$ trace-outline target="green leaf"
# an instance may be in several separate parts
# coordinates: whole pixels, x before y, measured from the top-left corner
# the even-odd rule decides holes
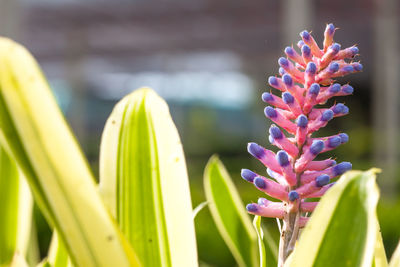
[[[177,130],[170,115],[167,104],[153,90],[144,88],[136,91],[123,98],[115,107],[107,121],[102,138],[100,156],[100,191],[105,201],[116,218],[120,227],[134,248],[143,266],[198,266],[195,235],[189,186],[185,161],[182,147]]]
[[[396,249],[395,250],[391,258],[389,265],[389,267],[396,267],[400,266],[400,240],[399,242]]]
[[[209,207],[213,218],[220,233],[237,262],[239,266],[257,266],[257,235],[252,225],[249,217],[246,213],[244,207],[239,195],[228,173],[222,163],[217,156],[212,156],[205,169],[204,176],[204,185],[206,198],[209,203]]]
[[[375,248],[373,264],[374,267],[387,267],[388,265],[388,263],[382,237],[379,224],[377,220],[376,222],[377,228],[378,229],[376,237]]]
[[[257,233],[259,250],[260,267],[265,267],[266,265],[266,254],[264,242],[263,237],[264,239],[264,234],[262,229],[261,226],[261,217],[259,216],[255,216],[253,220],[253,224],[255,228]]]
[[[48,256],[48,261],[51,266],[56,267],[67,267],[71,265],[70,259],[67,251],[65,246],[63,242],[58,236],[57,232],[55,231],[54,230],[50,246]]]
[[[331,188],[321,200],[306,226],[295,249],[291,258],[287,262],[287,266],[318,267],[356,266],[369,267],[372,265],[377,231],[376,205],[379,197],[379,193],[375,182],[377,169],[372,169],[366,172],[356,171],[349,171],[340,178],[336,185]]]
[[[34,197],[46,218],[57,230],[65,244],[74,263],[78,266],[128,266],[137,265],[133,253],[121,234],[117,226],[106,209],[97,191],[93,176],[83,155],[63,116],[39,67],[34,59],[25,48],[6,38],[0,38],[0,142],[4,147],[14,158],[26,177]]]
[[[28,245],[31,226],[32,210],[33,203],[29,188],[22,174],[18,169],[16,164],[13,159],[11,159],[5,150],[0,145],[0,212],[1,216],[0,223],[0,266],[8,264],[12,261],[13,255],[17,252],[19,256],[24,257],[26,254]]]
[[[272,236],[270,232],[266,227],[262,227],[263,233],[264,235],[263,240],[264,238],[264,243],[267,261],[266,262],[266,266],[269,267],[276,267],[278,263],[278,247],[277,243]]]

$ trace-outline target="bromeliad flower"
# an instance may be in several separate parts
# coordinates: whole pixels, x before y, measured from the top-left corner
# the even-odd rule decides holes
[[[338,43],[334,43],[333,38],[336,29],[332,24],[328,24],[324,33],[323,50],[319,47],[309,32],[305,31],[299,33],[302,39],[297,45],[301,52],[297,52],[292,46],[284,49],[286,56],[278,59],[280,77],[271,76],[268,80],[270,86],[282,92],[281,97],[267,92],[262,94],[262,100],[270,105],[264,109],[266,117],[274,121],[269,130],[269,142],[281,150],[275,153],[255,143],[248,143],[248,152],[264,164],[267,169],[267,176],[263,176],[247,169],[243,169],[241,173],[243,178],[271,197],[282,202],[274,202],[261,197],[257,203],[247,205],[248,212],[255,215],[278,218],[283,220],[283,227],[281,235],[279,262],[281,266],[292,250],[299,234],[299,228],[304,227],[308,219],[307,215],[314,210],[319,202],[307,202],[307,198],[319,198],[332,186],[331,179],[336,177],[351,169],[352,165],[348,162],[342,162],[338,164],[333,159],[315,160],[318,155],[327,151],[331,150],[348,141],[349,137],[344,133],[326,137],[313,137],[314,133],[326,126],[333,118],[346,115],[349,111],[348,107],[341,103],[337,103],[330,107],[322,107],[332,97],[349,95],[353,93],[353,88],[347,84],[343,86],[335,82],[335,78],[363,70],[360,62],[354,62],[353,58],[358,54],[358,48],[354,46],[344,49]]]

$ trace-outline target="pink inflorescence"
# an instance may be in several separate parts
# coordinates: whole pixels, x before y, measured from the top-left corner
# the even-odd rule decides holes
[[[342,49],[339,43],[334,43],[333,38],[336,29],[332,24],[328,24],[324,33],[323,49],[320,49],[316,42],[309,32],[305,31],[299,33],[302,39],[297,45],[302,52],[298,53],[293,47],[286,47],[285,51],[286,57],[282,57],[278,60],[280,77],[271,76],[268,80],[269,85],[282,92],[281,98],[271,93],[263,93],[262,100],[270,105],[265,108],[265,115],[275,123],[269,128],[269,142],[281,150],[275,153],[255,143],[248,143],[248,152],[264,164],[267,169],[267,173],[270,178],[258,174],[247,169],[242,170],[241,175],[245,180],[252,183],[259,189],[271,197],[283,202],[273,202],[261,197],[258,202],[246,206],[249,213],[266,217],[283,218],[286,213],[299,211],[303,214],[314,210],[318,202],[306,202],[306,198],[319,198],[332,186],[331,179],[336,177],[351,169],[352,165],[348,162],[342,162],[338,164],[332,158],[318,161],[314,160],[319,154],[333,149],[348,141],[348,135],[344,133],[326,137],[312,137],[313,133],[326,126],[331,119],[346,115],[349,111],[348,107],[340,103],[335,104],[331,107],[319,107],[335,96],[345,96],[353,93],[353,88],[347,84],[342,86],[335,82],[334,78],[361,71],[362,65],[351,60],[358,54],[358,48],[354,46]],[[307,221],[307,217],[300,217],[300,225],[304,226]],[[290,136],[285,135],[283,128]]]

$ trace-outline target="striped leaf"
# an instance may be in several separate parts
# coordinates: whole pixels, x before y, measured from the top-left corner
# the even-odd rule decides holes
[[[237,262],[239,266],[257,266],[258,262],[257,257],[257,235],[248,216],[245,211],[244,206],[236,189],[228,173],[220,160],[214,155],[209,161],[205,169],[204,176],[204,185],[206,196],[212,216],[221,235]]]
[[[253,220],[253,224],[256,230],[258,240],[259,252],[259,266],[261,267],[265,267],[266,265],[266,254],[264,240],[264,234],[261,225],[261,218],[263,218],[259,216],[255,216]]]
[[[18,257],[23,257],[26,255],[31,226],[32,214],[32,198],[27,184],[22,174],[18,169],[16,164],[12,158],[10,158],[6,151],[0,146],[0,212],[1,216],[0,223],[0,267],[9,264],[12,260],[14,253],[18,253]]]
[[[172,120],[166,103],[150,89],[143,88],[133,92],[121,100],[115,107],[107,121],[102,138],[100,156],[100,191],[123,232],[134,248],[143,266],[178,266],[189,267],[198,265],[197,260],[196,244],[190,194],[187,173],[183,151],[177,130]]]
[[[396,267],[400,266],[400,240],[399,242],[396,249],[395,250],[390,260],[389,267]]]
[[[34,197],[49,222],[53,224],[64,241],[71,257],[77,266],[128,266],[137,265],[127,243],[124,243],[123,238],[115,223],[105,208],[99,195],[91,172],[85,159],[60,110],[37,63],[27,50],[21,46],[8,39],[0,38],[0,141],[7,151],[13,155],[27,179]]]
[[[353,266],[370,267],[373,261],[377,229],[376,205],[379,197],[379,193],[375,182],[377,169],[373,169],[366,172],[356,171],[349,171],[340,178],[336,185],[331,188],[322,199],[300,237],[300,239],[294,250],[293,254],[287,262],[286,266],[319,267]]]

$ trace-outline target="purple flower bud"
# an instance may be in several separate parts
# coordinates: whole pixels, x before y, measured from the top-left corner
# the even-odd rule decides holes
[[[274,86],[278,86],[278,81],[276,77],[272,76],[270,76],[268,80],[269,85]]]
[[[335,29],[334,25],[332,24],[328,24],[326,29],[329,35],[332,35],[334,33]]]
[[[282,57],[280,59],[279,57],[278,63],[280,66],[284,68],[289,66],[289,62],[286,58]]]
[[[257,174],[253,172],[250,170],[246,169],[242,169],[241,172],[241,177],[247,181],[249,182],[253,182],[255,177],[257,177]]]
[[[295,191],[293,191],[295,190],[291,191],[288,193],[288,197],[289,201],[293,202],[294,201],[298,199],[299,199],[299,194]]]
[[[335,105],[332,109],[332,110],[334,114],[338,114],[343,113],[343,112],[345,109],[345,105],[341,103],[339,103]]]
[[[292,77],[288,74],[284,74],[282,77],[282,79],[285,84],[286,85],[291,87],[292,85],[293,87],[293,81]]]
[[[320,91],[320,87],[319,84],[315,83],[314,83],[310,86],[309,91],[310,94],[318,95]]]
[[[259,198],[257,203],[262,206],[262,205],[266,205],[269,201],[265,198]]]
[[[304,40],[309,41],[310,41],[311,36],[310,35],[308,32],[308,31],[305,30],[300,33],[300,38],[301,36]]]
[[[349,136],[345,133],[340,133],[339,136],[341,140],[342,145],[343,143],[347,143],[349,139]]]
[[[333,167],[333,171],[335,176],[338,176],[346,172],[347,171],[352,169],[352,164],[349,162],[342,162],[337,165]]]
[[[302,48],[305,44],[303,40],[301,40],[297,42],[297,46],[300,48]]]
[[[312,145],[310,147],[310,152],[314,155],[316,155],[320,153],[324,148],[324,142],[320,140],[315,140],[317,141],[313,141]]]
[[[307,127],[308,123],[308,120],[306,116],[304,115],[299,115],[297,119],[296,120],[297,126],[303,128]]]
[[[307,64],[306,71],[307,72],[311,74],[315,74],[317,70],[316,64],[314,62],[310,62]]]
[[[303,55],[306,55],[304,56],[309,57],[311,54],[311,50],[309,46],[304,44],[301,49]]]
[[[346,106],[345,105],[342,111],[342,114],[348,114],[349,112],[349,108]]]
[[[268,103],[274,100],[273,95],[270,93],[265,92],[265,93],[262,94],[262,100],[267,103]]]
[[[334,115],[334,112],[332,110],[328,109],[329,110],[325,110],[322,115],[321,118],[322,121],[328,121],[332,119]]]
[[[316,179],[316,184],[319,188],[320,187],[327,185],[330,181],[330,177],[328,175],[324,174],[319,176]]]
[[[275,109],[269,106],[267,106],[264,110],[265,115],[270,118],[274,118],[277,117],[277,113]]]
[[[284,167],[290,164],[288,155],[285,151],[281,150],[276,154],[276,158],[280,166]]]
[[[258,208],[256,204],[249,204],[246,206],[246,210],[249,212],[257,212]]]
[[[281,66],[279,69],[279,73],[281,76],[285,74],[286,72]]]
[[[273,136],[269,135],[268,138],[269,141],[272,145],[274,143],[274,139]]]
[[[351,47],[351,52],[353,55],[353,56],[358,54],[359,52],[359,51],[358,47],[354,46],[355,47]]]
[[[341,88],[340,84],[336,83],[332,85],[329,90],[331,94],[332,93],[333,94],[338,93],[341,89]]]
[[[247,149],[250,154],[256,158],[261,159],[265,154],[264,148],[255,143],[249,143]]]
[[[343,67],[342,70],[344,73],[350,73],[354,71],[354,70],[353,66],[349,65],[347,65]]]
[[[352,94],[354,90],[352,86],[348,85],[344,85],[341,90],[345,93],[348,94]]]
[[[254,179],[254,183],[256,187],[262,189],[266,189],[267,185],[263,178],[257,177]]]
[[[289,47],[286,47],[284,51],[285,51],[285,53],[289,56],[294,56],[295,54],[295,52],[293,48],[288,46]]]
[[[361,63],[353,63],[353,67],[355,71],[362,71],[363,67]]]
[[[329,138],[328,141],[328,145],[330,148],[334,148],[338,146],[342,143],[341,138],[342,137],[336,136]]]
[[[339,69],[339,64],[336,62],[332,62],[329,66],[328,68],[329,72],[334,73],[338,71]]]
[[[287,104],[291,104],[294,103],[294,99],[295,100],[293,96],[288,92],[284,92],[282,95],[282,97],[283,101]]]
[[[329,48],[332,49],[335,53],[336,54],[340,51],[341,45],[337,43],[335,43]]]
[[[283,133],[282,132],[279,128],[280,127],[272,126],[271,126],[269,130],[269,132],[272,137],[272,138],[277,139],[281,139],[283,137]]]

